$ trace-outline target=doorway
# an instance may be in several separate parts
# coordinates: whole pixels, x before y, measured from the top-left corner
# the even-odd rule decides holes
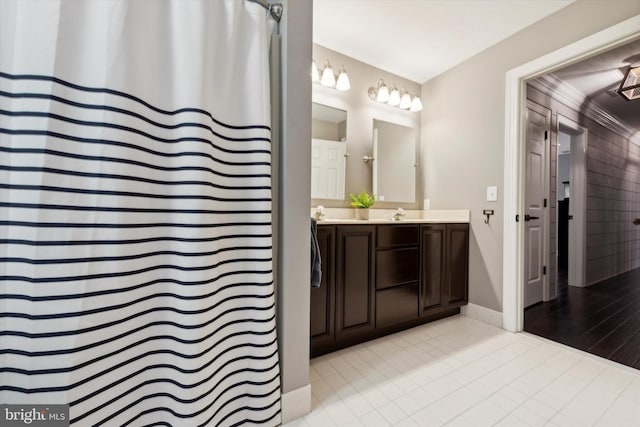
[[[557,248],[557,278],[556,295],[559,287],[564,283],[570,286],[579,287],[585,287],[586,225],[586,198],[587,176],[586,166],[587,146],[587,130],[568,118],[558,114],[557,123],[556,197],[557,201],[556,217],[557,225],[556,234]]]
[[[524,322],[524,297],[523,286],[525,274],[524,261],[524,223],[516,221],[517,216],[523,214],[525,202],[523,197],[525,184],[524,151],[524,129],[523,111],[526,81],[559,68],[568,63],[582,59],[627,43],[638,38],[638,30],[640,23],[640,16],[636,16],[562,48],[506,72],[505,103],[505,144],[504,207],[505,220],[503,230],[503,328],[510,331],[522,331]]]

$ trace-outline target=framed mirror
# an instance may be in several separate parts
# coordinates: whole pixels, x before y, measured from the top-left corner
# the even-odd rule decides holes
[[[343,110],[316,103],[312,103],[312,129],[311,190],[311,198],[316,199],[328,199],[345,200],[346,146],[347,112]]]
[[[373,166],[373,192],[379,201],[392,202],[415,203],[416,173],[415,153],[416,147],[416,132],[414,128],[374,119],[373,124],[373,155],[374,159]]]

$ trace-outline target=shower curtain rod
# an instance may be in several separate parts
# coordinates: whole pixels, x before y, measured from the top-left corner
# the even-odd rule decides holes
[[[248,0],[260,5],[269,11],[270,15],[274,18],[276,22],[280,22],[282,16],[283,10],[283,5],[280,3],[272,3],[274,4],[269,3],[265,0]]]

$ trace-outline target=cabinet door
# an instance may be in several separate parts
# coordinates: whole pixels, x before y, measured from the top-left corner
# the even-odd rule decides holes
[[[331,226],[318,226],[318,230],[317,234],[320,252],[322,274],[320,288],[311,288],[310,297],[310,321],[311,355],[313,356],[322,352],[322,348],[331,344],[334,339],[334,318],[335,296],[335,265],[334,258],[335,254],[334,250],[335,244],[335,227]]]
[[[373,276],[374,270],[374,260],[373,256],[375,231],[375,227],[366,225],[338,226],[336,233],[336,340],[357,340],[373,332],[375,325]]]
[[[449,307],[461,306],[467,303],[468,299],[468,273],[469,229],[468,224],[447,224],[447,231],[446,254],[446,265],[447,279],[446,287],[447,291],[446,302]]]
[[[443,293],[445,282],[445,260],[446,226],[443,224],[430,224],[421,226],[421,246],[420,250],[421,256],[420,301],[419,310],[421,315],[427,315],[444,308],[446,304],[446,300],[447,296]]]

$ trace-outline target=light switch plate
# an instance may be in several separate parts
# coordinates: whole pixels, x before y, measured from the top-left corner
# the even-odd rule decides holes
[[[488,186],[487,189],[487,193],[486,200],[489,201],[494,201],[494,202],[498,200],[498,187],[496,186]]]

